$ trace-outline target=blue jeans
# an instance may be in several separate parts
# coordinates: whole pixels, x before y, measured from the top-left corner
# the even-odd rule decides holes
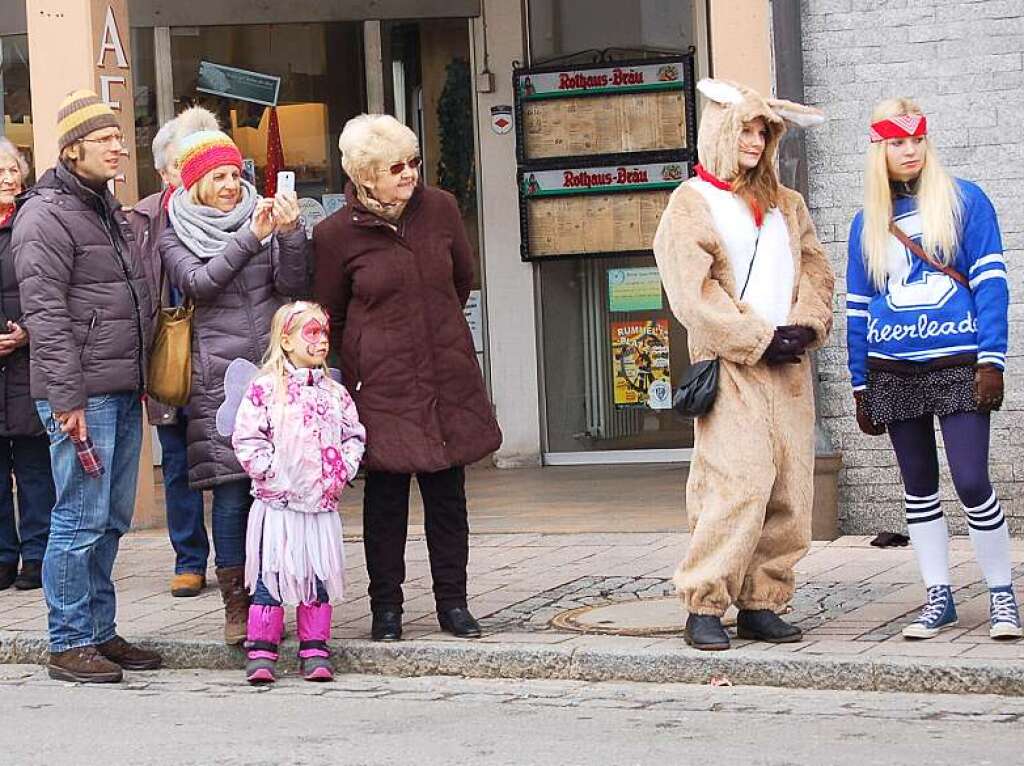
[[[55,491],[49,456],[48,440],[46,436],[22,436],[18,437],[0,437],[0,565],[17,565],[18,561],[42,562],[45,551],[50,527],[50,516],[55,500]],[[12,474],[17,483],[17,524],[12,478]]]
[[[250,493],[251,483],[247,478],[218,485],[213,488],[212,528],[215,551],[215,563],[218,568],[243,566],[245,562],[245,544],[247,520],[252,501]]]
[[[111,640],[115,635],[116,598],[111,575],[121,536],[129,529],[134,509],[142,433],[142,409],[139,394],[133,393],[89,397],[85,410],[88,432],[106,472],[98,478],[90,478],[81,468],[74,445],[56,422],[48,402],[40,399],[35,405],[49,435],[51,461],[57,497],[52,514],[50,535],[43,563],[43,588],[49,610],[50,651],[54,653]]]
[[[172,546],[176,555],[175,574],[191,573],[205,575],[210,548],[204,517],[203,493],[189,488],[186,432],[188,420],[183,412],[179,410],[178,423],[156,427],[162,450],[162,469],[168,531]]]

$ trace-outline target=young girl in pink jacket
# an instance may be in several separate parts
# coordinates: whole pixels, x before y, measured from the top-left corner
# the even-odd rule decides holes
[[[344,488],[355,476],[364,451],[365,433],[352,400],[344,386],[331,377],[325,363],[329,347],[327,315],[319,305],[302,301],[281,306],[272,320],[270,345],[262,368],[248,386],[236,413],[232,442],[238,460],[252,480],[253,503],[247,526],[245,584],[252,596],[247,629],[247,680],[254,684],[275,682],[275,666],[284,624],[284,604],[297,604],[297,626],[302,672],[305,680],[324,681],[333,679],[327,644],[331,625],[331,603],[344,595],[344,561],[342,527],[337,504]]]

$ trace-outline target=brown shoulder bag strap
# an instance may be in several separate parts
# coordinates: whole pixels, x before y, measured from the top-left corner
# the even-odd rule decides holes
[[[906,247],[917,257],[935,269],[940,271],[969,289],[969,280],[961,273],[952,267],[943,265],[933,259],[915,242],[909,237],[896,225],[895,221],[891,219],[889,226],[889,231]]]

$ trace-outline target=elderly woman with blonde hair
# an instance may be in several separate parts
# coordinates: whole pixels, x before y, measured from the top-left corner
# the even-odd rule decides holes
[[[42,562],[49,535],[51,509],[56,499],[49,454],[49,442],[29,392],[30,363],[27,333],[23,326],[19,290],[11,249],[12,226],[16,216],[17,196],[23,191],[29,172],[28,164],[16,146],[8,138],[0,137],[0,591],[13,585],[19,589],[41,588]],[[12,477],[18,488],[16,513]]]
[[[350,179],[346,189],[347,205],[314,228],[315,298],[330,311],[332,347],[338,350],[344,383],[352,394],[367,432],[366,475],[363,515],[373,640],[400,639],[410,483],[414,473],[423,498],[426,534],[439,627],[459,637],[479,637],[480,627],[467,608],[468,527],[464,468],[499,448],[502,438],[481,375],[463,310],[473,284],[474,260],[455,199],[449,193],[420,183],[420,155],[415,133],[388,115],[361,115],[347,122],[339,141],[343,169]]]

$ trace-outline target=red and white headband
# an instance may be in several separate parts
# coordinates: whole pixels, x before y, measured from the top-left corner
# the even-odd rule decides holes
[[[870,143],[877,143],[888,139],[914,137],[927,135],[927,121],[925,116],[921,114],[904,114],[873,123],[870,127]]]

